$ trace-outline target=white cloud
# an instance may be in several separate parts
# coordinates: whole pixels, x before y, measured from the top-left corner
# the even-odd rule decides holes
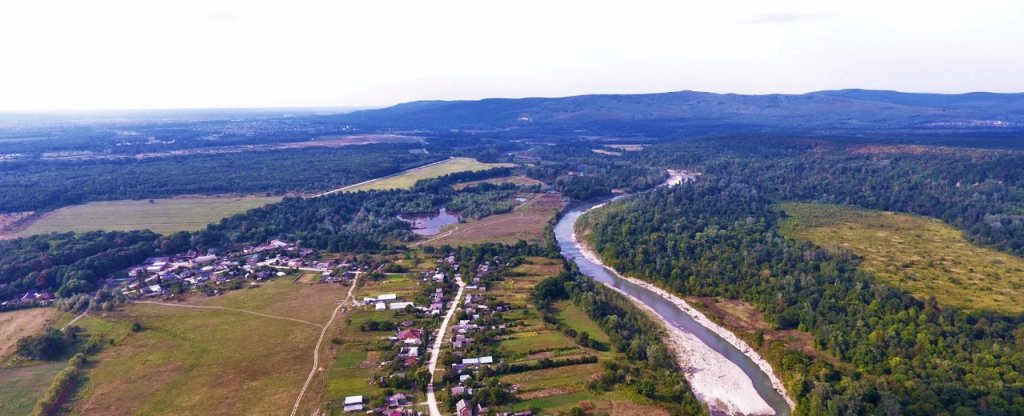
[[[712,4],[646,1],[614,2],[574,1],[481,2],[477,1],[227,1],[52,0],[3,3],[0,14],[0,110],[339,105],[383,105],[417,99],[451,99],[665,91],[685,89],[745,93],[793,92],[852,87],[944,92],[1024,90],[1024,27],[1024,3],[1017,1],[863,1],[841,6],[836,2],[804,1],[726,1]]]

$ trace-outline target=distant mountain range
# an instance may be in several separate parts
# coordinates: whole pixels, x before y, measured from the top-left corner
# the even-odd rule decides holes
[[[653,94],[611,95],[587,95],[559,98],[489,99],[474,101],[417,101],[381,109],[358,111],[336,117],[359,128],[490,129],[592,131],[679,131],[683,130],[714,132],[727,128],[748,131],[812,130],[837,132],[880,129],[929,130],[1024,129],[1024,94],[976,93],[948,95],[850,89],[818,92],[796,95],[781,94],[759,95],[722,94],[688,91]]]

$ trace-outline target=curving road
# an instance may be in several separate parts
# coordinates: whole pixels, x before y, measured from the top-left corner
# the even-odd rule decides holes
[[[429,411],[431,416],[442,416],[437,403],[433,383],[441,346],[449,324],[458,306],[464,292],[465,284],[460,278],[455,281],[459,287],[456,296],[443,321],[439,329],[432,349],[428,367],[431,374],[431,379],[427,389],[427,399]]]

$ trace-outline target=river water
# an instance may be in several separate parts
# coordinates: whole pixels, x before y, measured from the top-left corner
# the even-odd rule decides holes
[[[694,336],[716,353],[738,366],[749,379],[757,393],[778,415],[788,416],[791,411],[785,398],[773,388],[771,380],[752,359],[710,329],[702,325],[672,302],[649,289],[624,279],[606,267],[590,260],[581,253],[581,247],[573,236],[575,223],[580,216],[589,209],[605,201],[577,205],[565,214],[556,225],[554,232],[563,256],[576,264],[579,268],[580,272],[607,286],[617,289],[651,307],[667,324],[678,328]]]

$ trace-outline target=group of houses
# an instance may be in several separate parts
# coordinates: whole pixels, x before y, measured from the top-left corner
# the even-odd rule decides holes
[[[122,293],[131,298],[159,297],[201,286],[209,295],[218,295],[221,291],[218,287],[233,283],[238,287],[246,283],[255,284],[270,278],[283,276],[294,269],[321,272],[323,282],[341,282],[354,279],[359,270],[348,263],[336,261],[322,261],[317,259],[317,254],[313,249],[300,248],[296,244],[279,240],[272,240],[266,244],[245,247],[241,249],[222,253],[211,251],[204,253],[192,251],[171,256],[150,257],[142,263],[129,269],[125,277],[112,278],[108,282],[119,286]]]
[[[8,306],[15,307],[23,307],[26,305],[35,305],[40,306],[47,305],[53,302],[56,298],[54,294],[50,292],[31,289],[21,295],[13,297],[0,303],[0,310]]]
[[[363,412],[387,416],[419,416],[423,414],[408,406],[413,405],[411,398],[402,393],[396,393],[386,397],[384,407],[370,410],[368,411],[366,405],[366,398],[363,396],[349,396],[344,398],[344,412]]]

